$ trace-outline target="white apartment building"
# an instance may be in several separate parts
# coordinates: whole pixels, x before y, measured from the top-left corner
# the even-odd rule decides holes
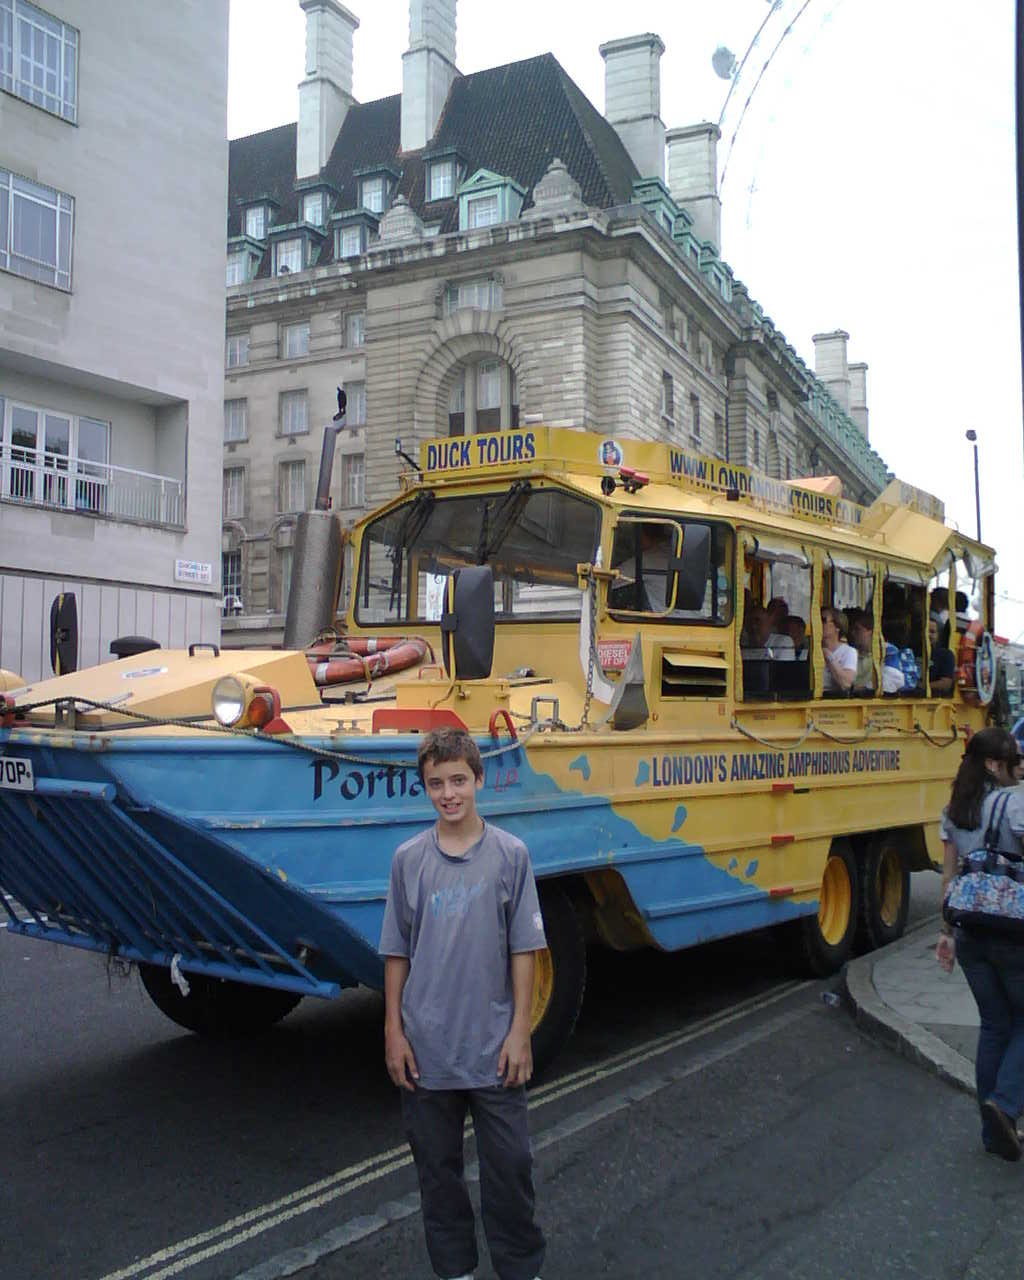
[[[171,6],[151,0],[0,0],[0,665],[32,681],[50,675],[50,606],[57,593],[75,593],[79,618],[79,667],[106,660],[111,640],[130,634],[149,636],[165,647],[219,639],[224,299],[228,0],[180,0]]]

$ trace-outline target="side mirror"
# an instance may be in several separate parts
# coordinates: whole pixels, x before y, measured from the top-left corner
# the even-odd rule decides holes
[[[441,619],[444,667],[450,678],[462,680],[484,679],[490,676],[493,663],[494,637],[494,590],[492,569],[487,565],[455,570],[446,587],[446,610]]]
[[[707,525],[689,524],[683,531],[682,555],[673,565],[676,571],[675,609],[699,612],[704,605],[711,566],[711,530]]]
[[[52,601],[50,616],[50,657],[52,670],[57,677],[77,671],[78,662],[78,625],[76,596],[72,593],[60,593]]]

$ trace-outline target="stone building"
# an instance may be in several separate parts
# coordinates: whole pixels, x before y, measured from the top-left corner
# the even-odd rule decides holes
[[[335,413],[336,387],[345,386],[350,406],[334,469],[333,504],[347,522],[397,489],[396,438],[411,456],[425,437],[499,430],[526,420],[674,442],[788,478],[815,473],[840,475],[848,497],[868,500],[885,486],[887,469],[868,444],[864,365],[850,365],[842,330],[814,337],[819,377],[809,369],[721,257],[715,125],[667,129],[660,118],[660,38],[650,33],[603,44],[607,107],[602,117],[550,54],[464,76],[455,68],[455,0],[412,0],[402,94],[360,105],[352,97],[353,36],[359,20],[335,0],[298,0],[307,15],[306,77],[299,86],[299,121],[230,143],[223,548],[227,643],[278,641],[290,577],[295,514],[312,500],[324,423]]]
[[[0,664],[32,681],[51,674],[49,636],[50,602],[61,592],[75,593],[79,617],[81,666],[108,659],[111,639],[143,633],[168,646],[220,638],[219,489],[222,448],[224,203],[226,195],[227,0],[170,6],[126,5],[119,0],[1,0],[0,28]]]

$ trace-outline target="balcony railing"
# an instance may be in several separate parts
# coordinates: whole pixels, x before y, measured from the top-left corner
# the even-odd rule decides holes
[[[0,500],[9,501],[115,519],[178,527],[184,527],[185,503],[184,482],[173,478],[68,456],[41,452],[23,447],[0,445]]]

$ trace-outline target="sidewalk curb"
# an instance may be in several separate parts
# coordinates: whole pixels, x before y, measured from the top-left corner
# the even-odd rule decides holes
[[[855,1023],[874,1038],[901,1055],[933,1072],[943,1080],[973,1097],[975,1093],[974,1066],[966,1058],[919,1024],[910,1021],[888,1006],[878,994],[873,979],[874,965],[880,957],[919,943],[918,934],[925,929],[936,928],[937,916],[923,922],[901,939],[878,951],[848,961],[843,977],[843,985],[852,1007]]]

